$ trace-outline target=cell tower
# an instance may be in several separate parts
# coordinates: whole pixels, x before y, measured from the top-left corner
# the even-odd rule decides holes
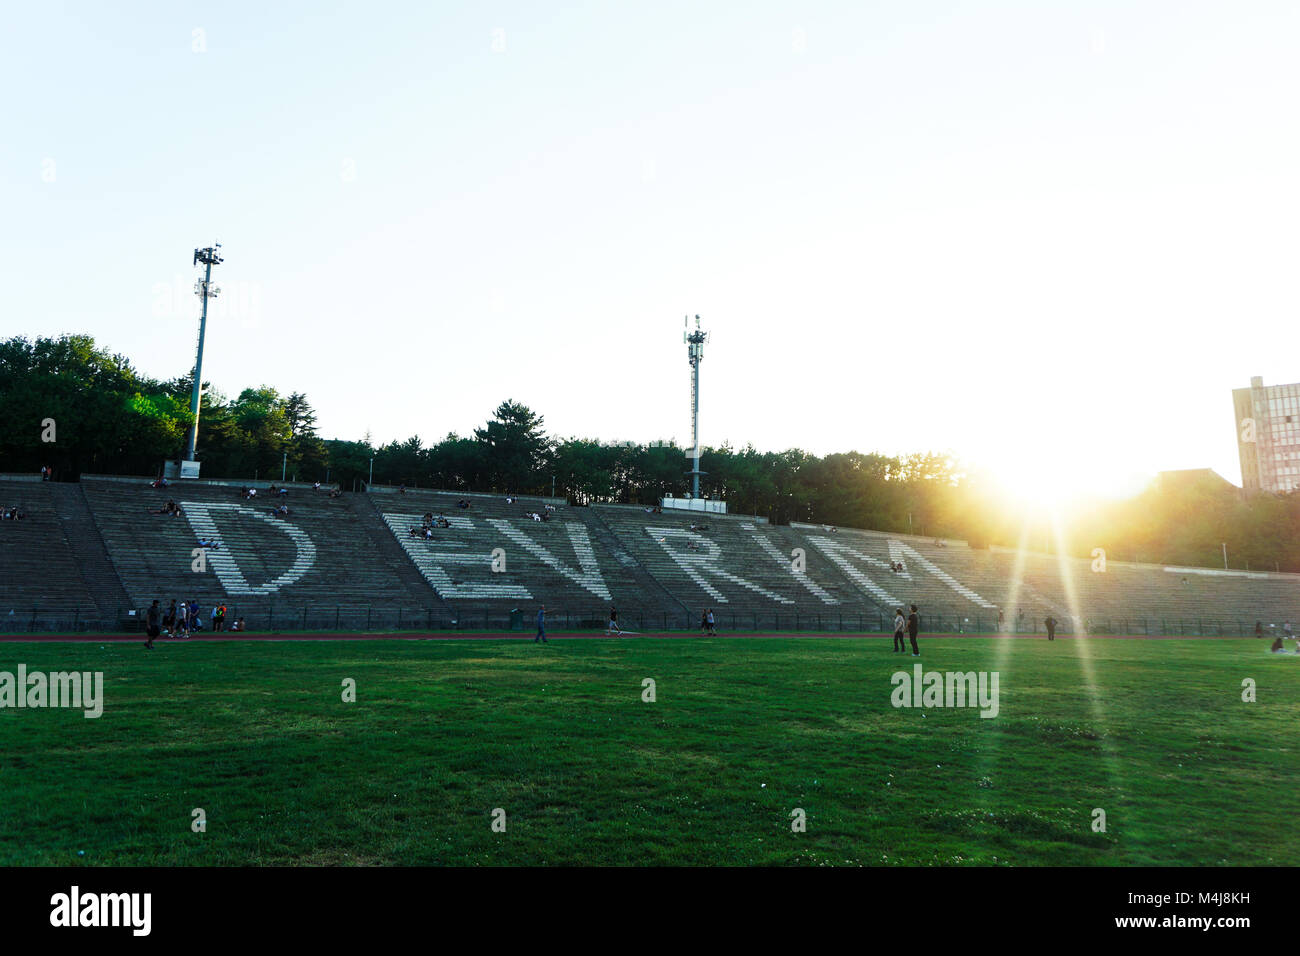
[[[220,293],[220,289],[211,284],[211,272],[213,266],[222,263],[223,259],[219,252],[222,244],[216,243],[211,247],[195,250],[193,264],[204,264],[205,270],[203,278],[196,281],[194,293],[202,298],[202,308],[192,390],[191,409],[193,417],[193,424],[189,432],[185,455],[185,461],[194,463],[195,457],[201,400],[202,366],[208,302]]]
[[[698,422],[699,416],[699,367],[702,360],[704,343],[709,340],[709,335],[700,329],[700,316],[695,315],[695,331],[689,331],[689,315],[684,322],[687,327],[683,334],[683,340],[688,346],[688,357],[692,372],[691,409],[692,425],[692,445],[688,453],[692,463],[692,470],[688,473],[692,478],[692,497],[698,499],[700,495],[699,484],[700,476],[704,474],[699,468],[700,452]]]

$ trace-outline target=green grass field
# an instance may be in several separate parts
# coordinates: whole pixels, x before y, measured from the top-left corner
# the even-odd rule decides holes
[[[1300,776],[1300,658],[1273,656],[1256,640],[1058,640],[959,638],[923,640],[925,669],[1000,672],[1000,714],[983,720],[976,709],[894,709],[890,675],[915,663],[884,638],[630,639],[369,641],[191,644],[0,644],[0,670],[103,670],[106,702],[99,720],[68,710],[0,709],[0,862],[9,865],[517,864],[964,865],[1297,864],[1300,855],[1293,796]],[[1258,701],[1242,702],[1242,679],[1256,680]],[[356,679],[357,702],[341,701],[343,679]],[[657,701],[642,702],[642,679],[655,679]],[[1092,832],[1093,808],[1106,811],[1107,832]],[[193,809],[206,811],[207,831],[191,832]],[[793,809],[806,811],[807,831],[791,832]],[[492,809],[505,810],[506,832],[492,832]]]

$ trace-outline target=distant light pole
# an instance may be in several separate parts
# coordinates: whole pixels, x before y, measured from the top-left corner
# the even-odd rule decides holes
[[[287,469],[287,450],[284,454],[282,464],[282,484],[285,480]]]
[[[196,447],[200,410],[203,352],[209,299],[216,296],[220,290],[211,284],[212,265],[220,264],[223,260],[219,252],[220,242],[211,247],[195,250],[193,264],[204,264],[205,268],[204,277],[196,282],[195,294],[202,297],[202,307],[192,389],[191,408],[193,419],[185,449],[185,460],[191,461],[195,460]]]
[[[691,404],[692,426],[692,446],[688,456],[692,462],[692,470],[688,473],[692,480],[692,499],[698,499],[700,495],[700,476],[707,474],[700,471],[699,418],[699,393],[700,363],[702,362],[703,346],[708,340],[709,335],[700,329],[700,317],[695,315],[696,327],[694,332],[684,331],[683,342],[688,345],[688,358],[692,371]]]
[[[373,485],[373,464],[374,460],[373,455],[370,459],[369,478],[368,485]]]
[[[1229,569],[1228,568],[1228,557],[1226,547],[1226,542],[1222,544],[1225,570]]]

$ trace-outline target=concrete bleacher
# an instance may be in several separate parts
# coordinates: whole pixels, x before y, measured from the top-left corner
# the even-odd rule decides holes
[[[1094,560],[1005,548],[971,549],[963,542],[935,543],[933,539],[846,529],[830,533],[818,526],[794,525],[792,530],[805,536],[812,547],[835,553],[842,570],[870,579],[870,596],[891,605],[881,590],[900,604],[918,603],[924,620],[938,630],[996,630],[999,609],[1005,614],[1004,630],[1042,632],[1045,617],[1056,617],[1063,633],[1097,630],[1113,633],[1208,633],[1237,634],[1253,631],[1254,620],[1278,622],[1300,620],[1300,575],[1180,568],[1107,561],[1104,570],[1093,571]],[[888,570],[889,561],[901,561],[907,570],[900,574]]]
[[[1094,560],[1031,553],[1022,559],[1024,578],[1045,595],[1093,623],[1093,629],[1118,629],[1138,633],[1212,633],[1221,628],[1224,634],[1253,632],[1254,622],[1275,623],[1300,620],[1300,575],[1137,564],[1107,560],[1104,570],[1093,570]],[[1006,551],[1007,560],[1014,560],[1014,552]]]
[[[711,609],[720,628],[853,629],[876,624],[879,609],[820,552],[801,536],[744,516],[663,512],[654,514],[635,506],[595,505],[593,509],[615,533],[630,553],[687,608],[685,619],[695,628],[704,609]],[[804,549],[801,565],[792,553],[795,547]]]
[[[610,539],[607,529],[590,520],[589,509],[571,507],[561,499],[522,497],[507,503],[506,496],[373,488],[368,495],[390,533],[441,599],[459,612],[461,623],[495,627],[509,623],[511,611],[522,611],[528,628],[543,603],[554,626],[590,626],[604,621],[611,605],[618,607],[624,628],[662,623],[667,608],[677,609],[668,595]],[[446,517],[452,527],[432,530],[432,538],[411,537],[408,530],[421,527],[424,514]],[[547,514],[547,521],[532,520],[530,513]],[[458,507],[461,500],[470,503],[468,508]]]
[[[172,600],[197,600],[206,618],[214,602],[227,604],[227,621],[244,616],[251,631],[305,627],[450,627],[444,609],[430,592],[409,587],[391,558],[382,550],[375,518],[350,495],[334,499],[305,485],[290,485],[286,496],[271,496],[266,483],[257,483],[258,497],[245,501],[238,483],[175,482],[167,489],[152,489],[147,481],[86,478],[81,483],[108,552],[133,603],[141,610],[157,597],[164,607]],[[201,537],[218,541],[220,547],[205,552],[201,569],[195,570],[195,550]],[[180,518],[153,513],[171,499],[185,512]],[[287,517],[271,516],[271,509],[282,502],[291,509]]]
[[[264,482],[253,502],[242,498],[240,482],[182,481],[154,490],[147,479],[85,476],[79,485],[0,478],[0,506],[18,506],[28,517],[0,524],[0,630],[137,627],[151,600],[198,600],[206,619],[214,602],[226,603],[229,619],[243,615],[253,632],[290,629],[504,628],[514,619],[527,629],[544,602],[552,629],[602,627],[612,604],[627,630],[697,629],[703,609],[712,608],[720,631],[775,630],[887,631],[896,607],[917,603],[927,633],[980,632],[1004,631],[1041,633],[1044,617],[1056,617],[1062,633],[1250,634],[1257,619],[1267,626],[1300,621],[1300,575],[1143,565],[1111,560],[1097,573],[1091,560],[1004,548],[972,549],[962,542],[807,524],[777,526],[746,516],[648,511],[640,506],[603,504],[577,508],[557,499],[382,488],[336,498],[290,483],[288,497],[271,500]],[[428,540],[407,535],[428,512],[451,522]],[[202,536],[221,542],[196,570],[194,550]],[[179,519],[154,513],[170,498],[186,511]],[[281,500],[292,509],[287,519],[269,514]],[[547,522],[530,520],[530,511],[549,515]]]
[[[820,526],[794,525],[792,530],[805,536],[811,548],[822,552],[869,597],[887,609],[918,604],[924,626],[932,630],[996,630],[1000,610],[1012,623],[1021,611],[1028,621],[1052,615],[1059,617],[1061,610],[1031,587],[1014,587],[1009,567],[986,551],[972,550],[962,542],[935,543],[934,539],[850,529],[827,530]],[[903,571],[891,571],[890,564],[901,564]]]
[[[81,571],[75,551],[66,536],[55,503],[50,484],[37,481],[0,480],[0,507],[16,507],[27,516],[22,520],[0,521],[0,630],[10,631],[34,629],[41,630],[108,626],[113,614],[103,612],[97,604]]]

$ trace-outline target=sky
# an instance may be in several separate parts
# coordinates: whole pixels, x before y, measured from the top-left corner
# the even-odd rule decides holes
[[[652,3],[53,3],[10,5],[0,26],[0,336],[87,333],[149,375],[167,380],[192,369],[198,317],[193,249],[222,242],[203,376],[229,397],[259,384],[308,394],[325,438],[432,441],[479,426],[508,397],[538,410],[553,436],[690,443],[689,376],[682,318],[698,314],[710,336],[701,371],[701,443],[767,450],[949,452],[1022,494],[1127,495],[1162,469],[1209,467],[1240,483],[1230,389],[1300,380],[1296,343],[1300,141],[1294,92],[1300,88],[1300,7],[1293,3],[656,2]]]

